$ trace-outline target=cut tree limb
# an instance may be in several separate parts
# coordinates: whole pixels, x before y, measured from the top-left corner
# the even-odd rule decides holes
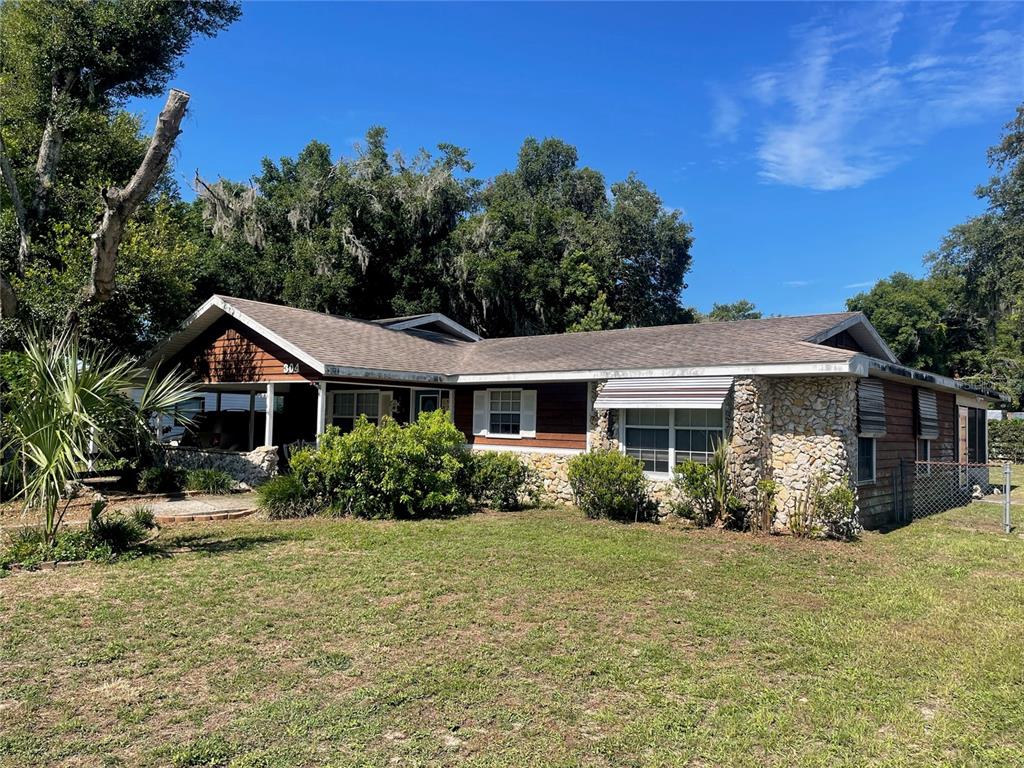
[[[183,91],[172,89],[158,118],[156,128],[142,163],[124,188],[111,187],[101,190],[104,209],[99,225],[92,235],[92,266],[90,283],[83,289],[82,304],[106,301],[114,292],[117,256],[125,225],[138,205],[145,199],[165,169],[169,155],[180,132],[180,127],[190,96]],[[77,323],[80,306],[75,306],[68,314],[69,325]]]

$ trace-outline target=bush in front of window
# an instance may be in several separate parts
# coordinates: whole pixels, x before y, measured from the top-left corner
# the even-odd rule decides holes
[[[291,459],[292,472],[299,479],[313,505],[336,514],[370,518],[414,518],[454,514],[468,511],[468,501],[464,490],[467,456],[462,433],[454,426],[446,413],[440,410],[421,414],[415,423],[403,426],[386,416],[376,425],[360,417],[351,432],[343,435],[335,428],[328,429],[321,437],[318,448],[298,451]]]
[[[505,511],[521,508],[524,503],[537,503],[539,488],[539,477],[536,471],[529,467],[512,452],[481,452],[471,455],[468,469],[469,479],[468,483],[470,495],[480,505]]]
[[[673,483],[679,494],[679,499],[672,504],[676,513],[691,520],[697,525],[703,527],[719,522],[726,527],[742,529],[746,523],[746,512],[739,500],[732,494],[728,468],[728,444],[722,441],[706,463],[687,461],[677,465],[674,470]]]
[[[568,469],[569,480],[577,506],[590,518],[606,518],[623,521],[647,520],[655,508],[649,494],[648,482],[644,474],[642,461],[616,451],[595,451],[576,456],[569,462]]]
[[[1019,464],[1024,463],[1024,420],[1016,419],[987,422],[990,447],[991,458]]]

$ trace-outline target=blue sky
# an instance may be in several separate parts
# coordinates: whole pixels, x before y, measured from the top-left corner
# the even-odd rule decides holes
[[[524,137],[560,137],[578,147],[581,162],[603,172],[609,184],[634,171],[695,226],[694,262],[683,301],[706,311],[712,303],[748,298],[768,313],[798,314],[842,309],[846,298],[894,270],[922,273],[922,259],[948,228],[981,209],[972,189],[989,176],[984,154],[1024,96],[1024,6],[993,4],[442,4],[246,3],[241,20],[218,37],[196,43],[172,84],[193,94],[175,158],[182,188],[187,191],[195,168],[208,178],[247,179],[258,171],[261,158],[294,155],[314,137],[346,155],[371,124],[387,126],[393,147],[409,153],[447,141],[469,148],[477,176],[487,178],[512,166]],[[151,127],[162,99],[131,103]]]

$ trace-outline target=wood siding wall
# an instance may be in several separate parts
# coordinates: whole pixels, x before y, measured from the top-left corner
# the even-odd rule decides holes
[[[884,385],[886,416],[886,435],[876,439],[876,478],[874,483],[858,486],[858,492],[861,522],[867,528],[878,528],[895,522],[894,491],[902,460],[915,460],[917,453],[917,425],[914,385],[882,379]],[[939,420],[939,438],[932,441],[930,458],[934,461],[956,461],[956,409],[955,394],[936,392]]]
[[[487,438],[473,435],[473,394],[476,390],[502,388],[497,386],[465,387],[456,387],[454,418],[456,426],[465,434],[469,443],[477,445],[492,445],[513,448],[551,448],[584,450],[586,446],[587,419],[586,415],[587,397],[587,384],[582,382],[529,385],[523,387],[509,384],[509,388],[535,389],[537,393],[536,437],[519,439]]]
[[[260,382],[271,381],[302,381],[317,378],[318,374],[291,354],[271,343],[231,317],[223,317],[217,321],[176,356],[172,361],[190,369],[206,383]],[[285,364],[298,366],[299,373],[284,373]]]

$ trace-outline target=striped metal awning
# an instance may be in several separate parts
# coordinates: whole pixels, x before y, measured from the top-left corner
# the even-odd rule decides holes
[[[709,377],[692,377],[613,379],[606,382],[594,403],[594,408],[601,409],[660,409],[665,408],[688,409],[720,409],[733,383],[733,378],[726,376]]]

